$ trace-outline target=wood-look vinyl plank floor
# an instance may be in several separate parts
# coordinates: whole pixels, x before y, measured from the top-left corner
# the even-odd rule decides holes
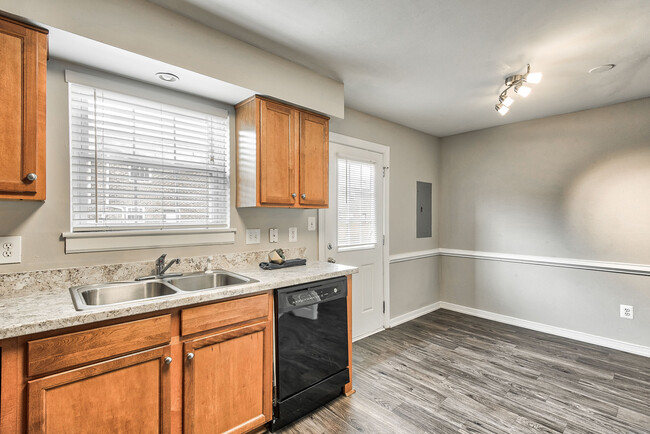
[[[357,393],[349,397],[341,396],[320,409],[281,430],[282,434],[361,433],[602,433],[650,433],[650,359],[593,345],[444,310],[440,310],[353,343],[353,383]]]

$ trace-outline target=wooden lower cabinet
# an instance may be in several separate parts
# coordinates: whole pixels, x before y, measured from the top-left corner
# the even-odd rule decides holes
[[[189,341],[184,344],[185,361],[184,372],[184,433],[242,433],[259,426],[272,418],[272,333],[270,321],[265,321],[220,332]]]
[[[165,360],[170,354],[170,346],[165,346],[45,377],[28,382],[28,432],[33,433],[137,433],[168,433],[170,429],[170,367]]]
[[[273,351],[272,323],[273,313],[272,291],[251,296],[189,307],[182,307],[145,315],[72,328],[62,332],[52,331],[0,341],[0,433],[212,433],[244,433],[259,428],[272,419]]]

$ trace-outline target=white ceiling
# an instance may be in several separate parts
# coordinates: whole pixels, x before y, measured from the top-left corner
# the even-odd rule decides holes
[[[440,137],[482,128],[586,109],[650,96],[650,0],[414,0],[406,1],[384,0],[149,0],[265,50],[345,83],[345,106]],[[523,71],[527,63],[545,76],[526,100],[518,96],[509,113],[503,118],[494,109],[506,75]],[[588,69],[606,63],[618,65],[611,72],[588,75]]]

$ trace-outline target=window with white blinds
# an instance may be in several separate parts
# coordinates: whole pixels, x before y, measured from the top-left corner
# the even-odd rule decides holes
[[[376,165],[372,163],[352,160],[338,157],[337,162],[337,222],[338,226],[337,243],[339,248],[347,249],[373,247],[377,241],[377,224],[375,187]]]
[[[71,218],[73,231],[147,229],[190,227],[228,227],[230,205],[229,190],[229,122],[227,112],[220,116],[203,113],[84,85],[69,83],[71,162]]]

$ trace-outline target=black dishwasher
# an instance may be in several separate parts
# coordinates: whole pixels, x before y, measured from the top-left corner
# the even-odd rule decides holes
[[[343,277],[275,290],[276,325],[275,348],[276,363],[275,367],[276,383],[274,413],[271,430],[277,429],[303,416],[339,395],[344,385],[349,382],[348,362],[347,301],[347,279]]]

